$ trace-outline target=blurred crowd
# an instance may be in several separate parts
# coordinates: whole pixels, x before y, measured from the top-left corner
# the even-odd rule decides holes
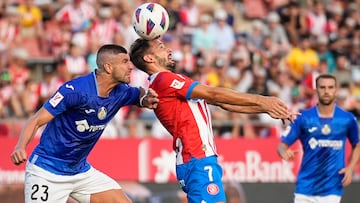
[[[236,91],[281,97],[294,112],[308,107],[317,103],[314,91],[314,80],[318,74],[327,72],[337,76],[340,86],[337,103],[360,119],[360,1],[330,0],[152,0],[166,7],[170,17],[169,31],[161,38],[173,51],[173,58],[178,62],[177,71],[208,85],[234,88]],[[138,37],[133,29],[131,21],[133,9],[147,1],[115,0],[0,0],[0,120],[28,118],[46,101],[63,82],[96,69],[96,51],[102,45],[108,43],[118,43],[129,49],[131,43]],[[281,121],[271,119],[267,114],[247,115],[230,113],[213,106],[211,110],[213,119],[215,134],[224,137],[265,137],[278,136],[283,126]],[[135,107],[128,107],[121,110],[103,134],[106,137],[152,136],[157,137],[169,136],[167,132],[156,119],[152,111]],[[131,85],[148,87],[148,82],[146,74],[134,68]],[[41,72],[33,68],[34,61],[41,66]]]

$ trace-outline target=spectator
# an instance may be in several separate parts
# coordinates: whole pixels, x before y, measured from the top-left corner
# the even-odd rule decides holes
[[[291,49],[287,56],[287,57],[286,61],[291,75],[296,81],[300,82],[304,76],[318,66],[319,62],[318,56],[316,52],[316,51],[311,48],[311,44],[310,37],[306,35],[301,36],[301,37],[299,46],[297,46]]]
[[[345,54],[341,54],[336,57],[336,67],[334,73],[333,73],[336,78],[337,78],[339,85],[343,85],[345,84],[349,85],[350,79],[352,75],[351,71],[351,67],[349,62]]]
[[[332,53],[329,49],[328,37],[325,35],[318,35],[316,39],[315,47],[318,55],[319,61],[326,61],[328,68],[327,72],[329,73],[333,73],[335,70],[335,59],[333,54]]]
[[[204,59],[206,64],[210,64],[214,61],[215,57],[215,49],[216,43],[215,45],[216,33],[215,34],[213,30],[210,29],[210,23],[212,22],[212,18],[209,14],[204,14],[200,16],[200,26],[197,28],[195,28],[193,33],[192,40],[193,54]]]
[[[25,89],[22,94],[20,99],[21,99],[24,113],[24,117],[29,117],[31,116],[37,111],[40,104],[39,99],[40,99],[39,90],[39,83],[32,79],[30,79],[25,82]]]
[[[52,65],[48,64],[50,65],[45,65],[43,68],[43,79],[40,83],[39,86],[39,106],[41,105],[53,95],[58,88],[62,85],[64,81],[60,79],[56,72],[54,65]]]
[[[306,16],[306,24],[310,34],[316,37],[320,35],[326,34],[327,22],[327,16],[326,16],[324,4],[320,1],[315,1],[313,7],[312,5],[311,9]]]
[[[215,19],[215,23],[212,24],[210,28],[210,32],[214,33],[215,37],[215,44],[214,42],[217,58],[220,57],[227,61],[228,63],[230,51],[232,50],[235,44],[235,34],[232,27],[227,23],[227,19],[228,15],[226,11],[224,9],[220,8],[220,9],[215,10],[214,15]]]
[[[232,84],[232,88],[240,92],[247,92],[253,82],[254,78],[253,73],[251,69],[251,66],[247,63],[246,62],[246,55],[243,53],[239,52],[234,54],[232,59],[233,63],[228,69],[227,72],[227,76]]]
[[[8,60],[11,56],[12,55],[7,53],[11,53],[11,51],[15,46],[17,44],[20,42],[20,14],[16,7],[12,6],[8,6],[5,10],[2,18],[0,18],[0,31],[1,29],[0,36],[0,67],[7,65],[8,61]]]
[[[291,0],[293,1],[289,1],[289,3],[279,8],[279,13],[281,21],[279,22],[284,25],[285,29],[289,36],[290,41],[295,47],[298,43],[299,35],[303,35],[307,32],[305,20],[305,16],[304,12],[302,12],[300,7],[299,2]]]
[[[25,49],[21,48],[17,48],[12,50],[11,55],[12,53],[12,57],[10,60],[9,64],[9,68],[8,68],[11,80],[11,84],[13,92],[11,96],[11,105],[14,115],[19,118],[24,118],[25,114],[23,106],[23,100],[21,100],[25,91],[26,83],[30,78],[31,74],[30,70],[27,66],[26,61],[28,59],[29,55],[27,51]]]
[[[195,0],[185,0],[185,2],[181,7],[179,12],[180,20],[182,28],[181,27],[181,32],[186,35],[192,35],[195,26],[199,25],[200,12],[201,14],[200,9]]]
[[[91,23],[91,19],[92,21],[96,15],[96,12],[93,5],[87,2],[89,1],[79,0],[73,0],[63,6],[56,14],[56,19],[60,21],[70,22],[72,32],[81,32],[85,31],[89,28],[90,28]]]
[[[84,56],[82,52],[84,50],[81,47],[75,44],[71,44],[69,54],[65,56],[61,64],[60,65],[58,70],[61,77],[63,81],[67,81],[81,75],[83,75],[89,72],[89,68],[88,67]]]
[[[9,111],[9,106],[12,93],[12,88],[10,79],[10,75],[7,70],[2,70],[0,74],[0,118],[4,118],[9,117],[10,112]]]
[[[26,47],[31,56],[38,57],[43,56],[42,50],[44,43],[44,30],[43,23],[42,19],[43,19],[42,11],[39,7],[35,5],[34,0],[25,0],[18,6],[18,10],[20,15],[21,32],[20,32],[22,39],[22,45]]]
[[[122,35],[124,47],[128,49],[130,48],[130,44],[134,41],[139,37],[136,32],[135,32],[131,23],[131,17],[129,13],[124,13],[120,15],[120,22],[118,22],[119,24],[120,35]]]
[[[287,52],[290,50],[291,46],[289,42],[289,40],[285,30],[282,24],[280,24],[280,19],[279,15],[275,12],[270,12],[267,17],[266,19],[267,21],[267,27],[268,31],[267,32],[274,43],[278,44],[280,49],[283,51],[281,52]]]

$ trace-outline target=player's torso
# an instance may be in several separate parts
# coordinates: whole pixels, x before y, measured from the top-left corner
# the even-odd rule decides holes
[[[342,176],[338,174],[339,170],[344,167],[344,157],[346,140],[348,133],[347,117],[342,117],[342,113],[338,116],[335,115],[331,118],[321,118],[313,112],[311,113],[305,113],[302,120],[300,140],[302,144],[304,153],[300,170],[298,177],[297,187],[297,191],[301,193],[316,195],[337,194],[341,193],[342,190],[341,183]]]
[[[189,161],[191,157],[199,158],[209,156],[216,154],[216,149],[213,138],[214,138],[211,126],[211,116],[207,103],[202,99],[186,99],[186,96],[189,92],[194,81],[191,80],[172,73],[167,73],[165,74],[159,74],[150,81],[150,88],[152,88],[158,93],[160,101],[156,110],[155,111],[157,117],[173,137],[173,147],[177,154],[177,162],[178,164]]]

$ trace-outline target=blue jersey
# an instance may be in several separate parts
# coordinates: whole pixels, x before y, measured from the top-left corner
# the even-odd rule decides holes
[[[356,118],[349,112],[344,111],[340,107],[336,106],[332,118],[320,118],[317,107],[316,106],[302,112],[302,115],[296,118],[293,124],[291,124],[287,130],[282,136],[281,140],[288,145],[292,145],[298,138],[301,142],[304,154],[297,179],[295,193],[314,196],[317,195],[321,196],[328,195],[343,195],[342,179],[343,175],[338,173],[345,165],[345,147],[347,138],[353,147],[359,142],[358,125]]]
[[[129,105],[133,105],[138,103],[140,93],[139,88],[131,87],[126,84],[118,84],[110,93],[108,97],[101,97],[99,96],[95,73],[93,72],[85,76],[80,77],[65,83],[59,89],[44,105],[44,108],[48,110],[55,118],[47,124],[41,136],[39,145],[37,145],[29,159],[34,164],[50,172],[61,175],[72,175],[86,171],[91,167],[87,160],[88,155],[98,140],[105,128],[107,124],[114,116],[122,106]]]

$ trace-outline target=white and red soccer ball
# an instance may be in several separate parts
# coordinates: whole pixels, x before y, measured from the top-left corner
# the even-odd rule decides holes
[[[157,38],[165,34],[168,29],[169,25],[169,16],[165,8],[159,4],[155,3],[144,3],[137,7],[134,12],[132,17],[132,21],[133,27],[137,34],[141,37],[145,39],[150,40]]]

